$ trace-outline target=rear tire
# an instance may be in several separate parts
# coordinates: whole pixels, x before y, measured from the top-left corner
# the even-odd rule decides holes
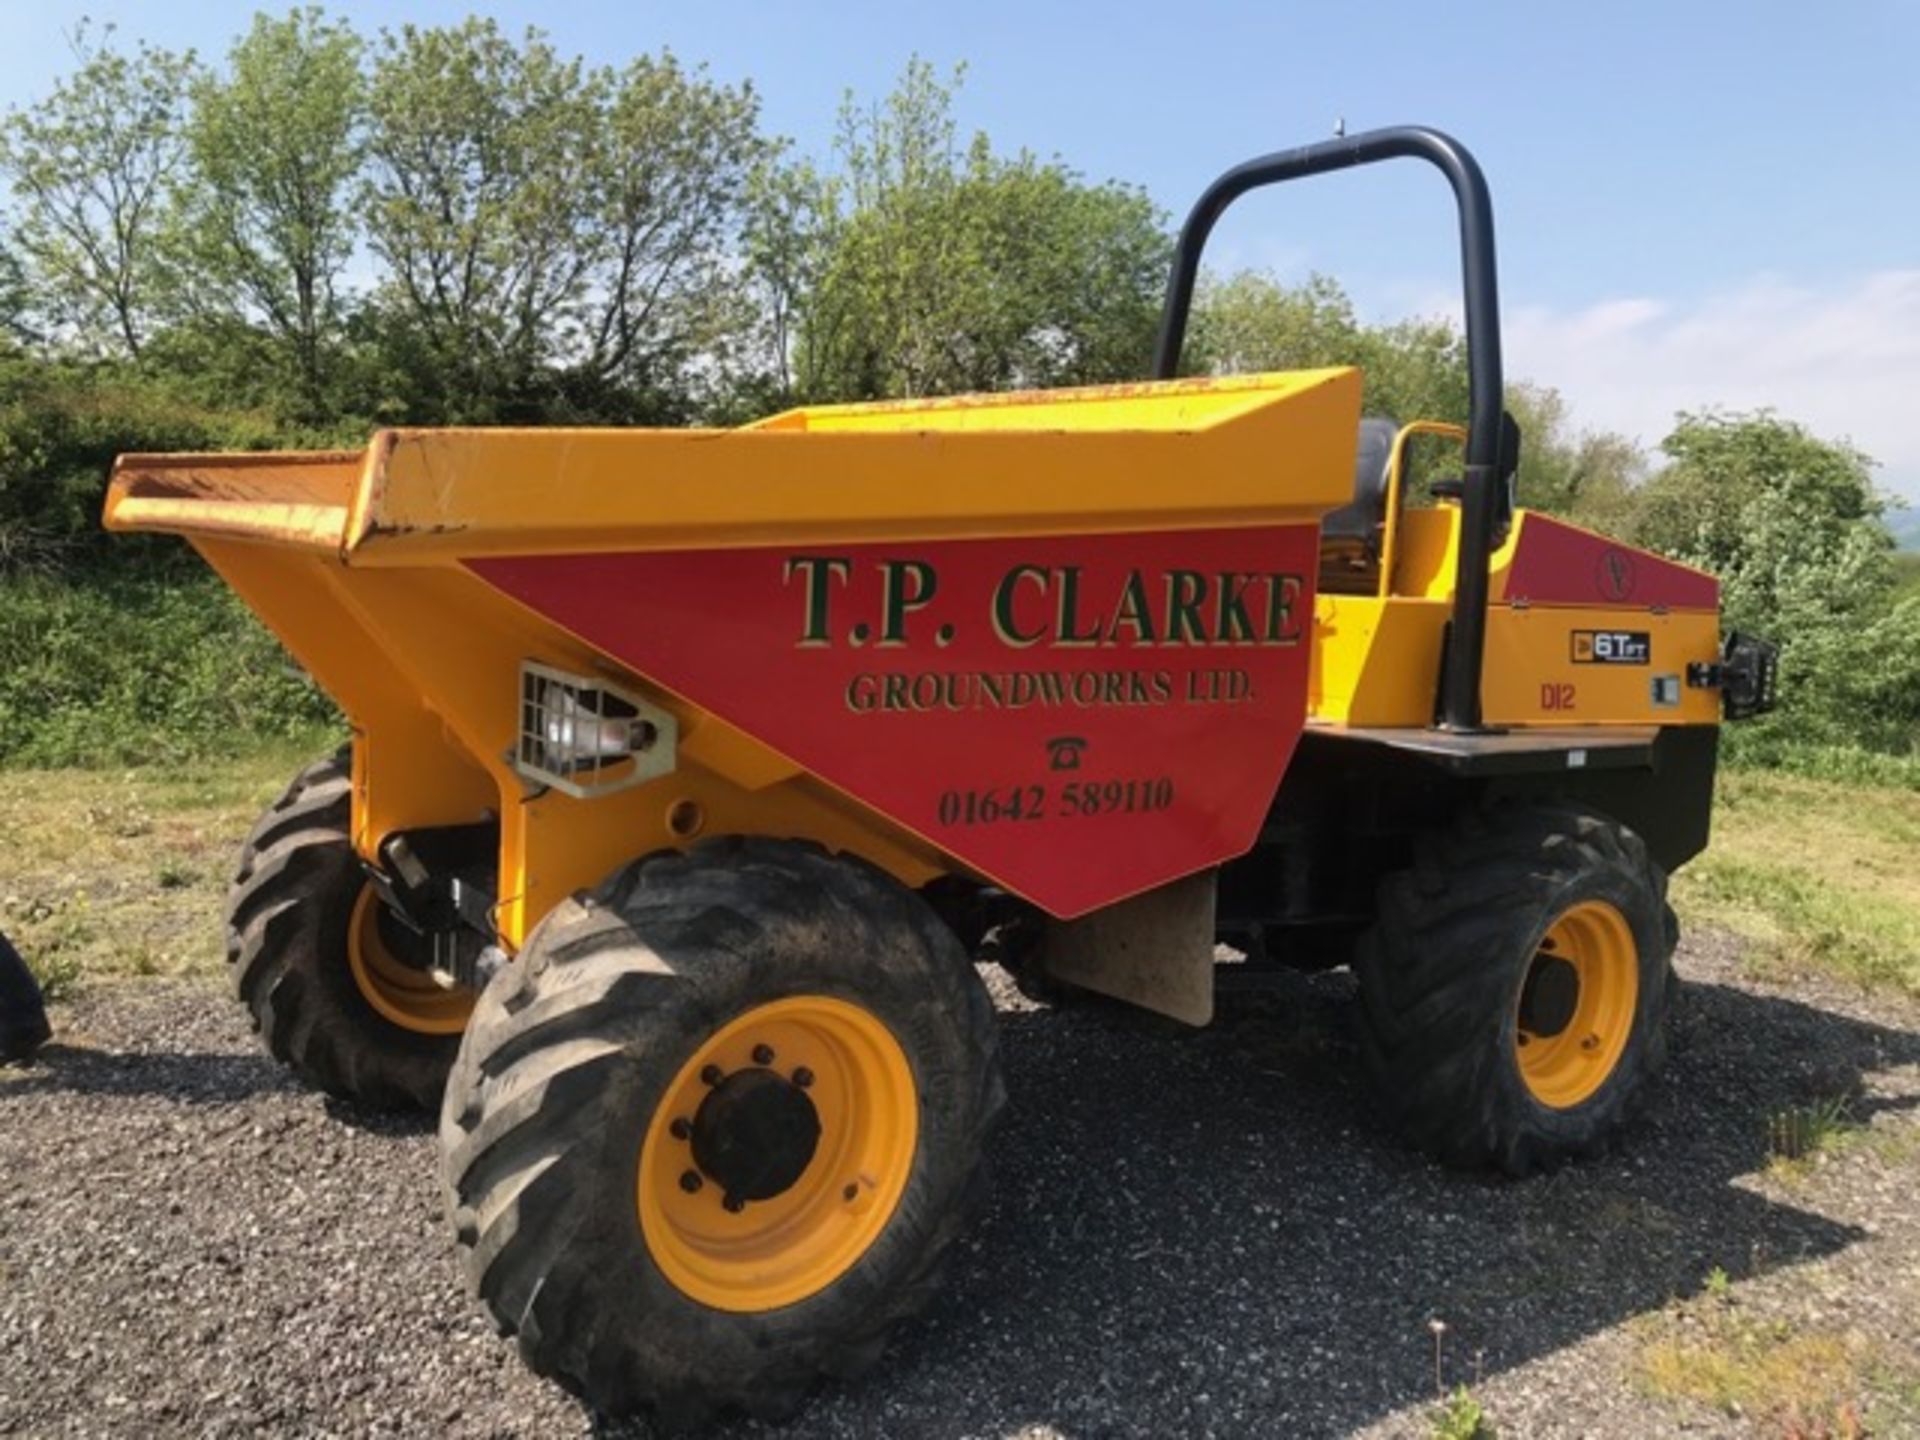
[[[999,967],[1023,998],[1034,1004],[1051,1008],[1061,1008],[1086,998],[1087,992],[1078,986],[1054,976],[1044,965],[1045,921],[1038,918],[1022,918],[997,927],[988,936],[981,950],[981,958],[989,959]]]
[[[458,1049],[467,1004],[460,995],[438,991],[425,976],[387,963],[371,970],[367,956],[409,943],[410,939],[381,908],[351,841],[351,754],[345,750],[302,771],[256,824],[245,844],[227,902],[227,955],[232,982],[268,1052],[309,1084],[339,1097],[382,1108],[436,1108]]]
[[[52,1035],[40,987],[33,973],[4,935],[0,933],[0,1064],[23,1061],[32,1056]]]
[[[1603,1150],[1642,1099],[1665,1062],[1677,924],[1666,902],[1666,877],[1636,834],[1604,816],[1572,805],[1515,804],[1467,816],[1456,829],[1421,843],[1414,866],[1383,882],[1376,924],[1363,937],[1354,961],[1360,983],[1363,1050],[1383,1101],[1409,1139],[1450,1165],[1523,1175]]]
[[[852,1377],[878,1360],[889,1328],[931,1297],[941,1263],[978,1197],[982,1147],[1002,1101],[991,1003],[961,945],[921,899],[867,864],[787,841],[721,840],[636,861],[597,890],[556,906],[483,995],[446,1095],[440,1132],[447,1203],[473,1288],[530,1364],[611,1414],[650,1408],[671,1426],[696,1423],[730,1406],[767,1418],[791,1413],[817,1376]],[[774,1092],[773,1111],[820,1122],[776,1183],[738,1203],[722,1162],[747,1153],[752,1170],[785,1151],[788,1132],[774,1128],[701,1147],[737,1084]]]

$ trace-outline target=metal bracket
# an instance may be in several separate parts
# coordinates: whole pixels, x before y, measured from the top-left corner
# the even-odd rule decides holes
[[[1767,641],[1735,632],[1726,636],[1718,662],[1690,662],[1687,671],[1687,684],[1691,687],[1721,690],[1723,714],[1727,720],[1740,720],[1770,712],[1777,702],[1778,670],[1778,648]]]

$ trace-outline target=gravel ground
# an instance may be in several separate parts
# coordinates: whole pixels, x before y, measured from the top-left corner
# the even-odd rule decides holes
[[[930,1314],[902,1332],[874,1377],[821,1390],[783,1436],[1430,1435],[1435,1391],[1433,1318],[1443,1318],[1447,1384],[1468,1380],[1505,1436],[1783,1433],[1778,1415],[1737,1414],[1653,1395],[1635,1378],[1653,1336],[1686,1332],[1708,1271],[1725,1268],[1738,1307],[1777,1334],[1830,1334],[1873,1361],[1860,1372],[1876,1435],[1920,1434],[1920,1006],[1811,981],[1773,987],[1745,978],[1728,938],[1688,943],[1677,1053],[1652,1107],[1616,1157],[1522,1184],[1447,1174],[1382,1136],[1357,1077],[1345,976],[1291,979],[1277,992],[1235,999],[1215,1028],[1185,1033],[1102,1006],[1039,1011],[1002,999],[1011,1107],[994,1146],[995,1197]],[[298,1090],[255,1050],[237,1008],[212,983],[158,980],[101,986],[57,1013],[63,1039],[30,1069],[0,1072],[0,1433],[24,1435],[326,1434],[629,1435],[527,1373],[463,1291],[439,1209],[429,1126],[368,1115]],[[1784,1108],[1839,1096],[1872,1138],[1797,1177],[1769,1167],[1769,1118]]]

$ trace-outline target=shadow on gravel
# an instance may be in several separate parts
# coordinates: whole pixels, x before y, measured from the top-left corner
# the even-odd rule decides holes
[[[1689,984],[1682,995],[1675,1052],[1659,1094],[1615,1156],[1523,1183],[1449,1173],[1398,1147],[1370,1108],[1349,1034],[1351,982],[1338,975],[1295,979],[1273,995],[1239,998],[1214,1029],[1173,1037],[1096,1006],[1001,1017],[1011,1102],[993,1149],[993,1201],[984,1222],[953,1263],[942,1297],[864,1382],[821,1390],[788,1434],[1004,1434],[1041,1424],[1071,1435],[1185,1432],[1339,1434],[1435,1395],[1433,1317],[1445,1319],[1448,1383],[1501,1372],[1696,1291],[1714,1265],[1736,1276],[1827,1255],[1864,1237],[1862,1231],[1765,1198],[1735,1183],[1768,1163],[1770,1117],[1785,1107],[1858,1091],[1867,1073],[1920,1060],[1920,1035],[1714,984]]]
[[[43,1092],[158,1098],[188,1104],[229,1104],[275,1093],[302,1094],[307,1088],[267,1055],[174,1052],[113,1051],[55,1041],[8,1075],[3,1093],[14,1097]],[[381,1135],[406,1136],[430,1134],[436,1126],[433,1117],[407,1112],[384,1111],[328,1097],[323,1102],[330,1119],[355,1129]]]
[[[397,1137],[422,1137],[436,1134],[438,1122],[438,1115],[406,1110],[383,1110],[327,1096],[323,1102],[329,1118],[339,1123],[368,1134]]]
[[[1850,1095],[1855,1118],[1871,1116],[1866,1077],[1920,1060],[1920,1031],[1858,1021],[1799,1002],[1697,981],[1682,989],[1673,1060],[1648,1112],[1614,1156],[1521,1184],[1441,1171],[1385,1134],[1360,1080],[1348,976],[1284,977],[1272,994],[1235,996],[1212,1029],[1179,1032],[1097,1004],[1001,1016],[1010,1105],[992,1146],[993,1194],[983,1222],[953,1257],[943,1292],[863,1382],[823,1387],[783,1436],[1007,1434],[1042,1424],[1072,1436],[1167,1433],[1338,1435],[1434,1395],[1433,1317],[1445,1319],[1447,1382],[1500,1373],[1695,1292],[1716,1265],[1736,1276],[1831,1255],[1865,1232],[1767,1197],[1740,1182],[1767,1166],[1773,1117],[1788,1108]],[[53,1044],[30,1069],[0,1081],[0,1097],[40,1089],[221,1104],[296,1088],[264,1055],[124,1053]],[[329,1105],[337,1121],[384,1133],[425,1135],[431,1121]],[[604,1425],[602,1434],[645,1434],[644,1428]]]
[[[299,1083],[266,1056],[175,1052],[118,1052],[62,1043],[58,1039],[44,1048],[7,1083],[6,1093],[14,1096],[46,1091],[113,1096],[147,1096],[193,1104],[228,1103],[270,1093],[299,1091]]]

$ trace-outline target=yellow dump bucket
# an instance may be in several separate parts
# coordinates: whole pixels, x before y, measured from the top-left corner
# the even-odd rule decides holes
[[[1078,915],[1238,854],[1251,845],[1305,718],[1318,519],[1349,498],[1361,382],[1345,370],[795,411],[733,431],[431,430],[381,432],[363,453],[122,457],[105,508],[109,528],[185,534],[343,708],[355,729],[355,844],[370,858],[389,833],[498,816],[501,833],[499,932],[512,945],[560,897],[649,850],[726,832],[802,836],[865,855],[912,884],[952,870],[985,877],[1061,916]]]

